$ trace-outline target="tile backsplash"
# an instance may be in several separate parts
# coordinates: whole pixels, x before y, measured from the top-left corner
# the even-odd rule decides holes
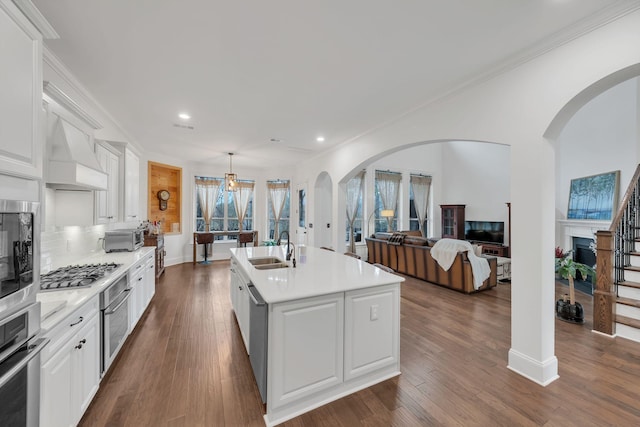
[[[138,224],[124,223],[117,223],[106,225],[56,227],[56,230],[46,231],[41,233],[41,274],[44,274],[52,270],[63,266],[75,264],[84,263],[84,259],[96,254],[103,252],[103,241],[105,230],[124,228],[135,228]]]

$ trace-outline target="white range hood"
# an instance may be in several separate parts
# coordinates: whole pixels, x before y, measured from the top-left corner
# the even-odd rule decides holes
[[[55,189],[76,190],[107,190],[108,176],[102,169],[92,148],[90,136],[59,117],[55,124],[53,132],[49,142],[51,153],[48,163],[48,169],[46,181],[47,186]]]

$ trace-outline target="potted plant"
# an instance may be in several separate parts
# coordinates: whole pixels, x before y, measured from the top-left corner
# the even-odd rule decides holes
[[[579,272],[582,278],[586,280],[587,276],[592,275],[595,273],[593,268],[584,264],[580,263],[574,261],[571,252],[573,251],[563,252],[560,248],[556,248],[555,268],[556,274],[569,282],[569,295],[565,295],[556,302],[556,316],[562,320],[574,323],[584,323],[584,313],[582,305],[575,300],[575,293],[574,280]]]

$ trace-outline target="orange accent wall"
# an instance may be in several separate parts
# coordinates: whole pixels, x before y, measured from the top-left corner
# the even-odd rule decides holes
[[[161,221],[163,232],[169,234],[177,234],[181,232],[182,168],[164,164],[149,161],[148,164],[148,220],[152,222],[155,221]],[[171,196],[167,202],[167,209],[163,211],[160,210],[159,200],[156,193],[161,190],[168,190]]]

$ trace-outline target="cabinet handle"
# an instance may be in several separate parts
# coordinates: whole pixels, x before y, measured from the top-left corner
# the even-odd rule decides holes
[[[140,281],[144,278],[142,277],[140,277],[139,276],[138,281]]]
[[[83,339],[79,341],[79,344],[74,347],[77,349],[81,349],[86,342],[86,339]]]
[[[83,321],[83,317],[81,316],[80,316],[78,321],[74,323],[70,324],[70,327],[72,327],[82,322]]]

